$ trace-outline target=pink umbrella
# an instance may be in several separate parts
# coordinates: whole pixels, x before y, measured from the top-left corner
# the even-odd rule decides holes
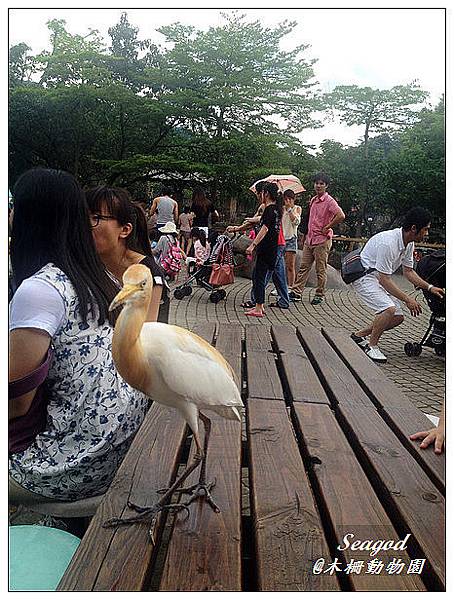
[[[260,181],[264,181],[273,182],[277,184],[279,188],[282,192],[289,189],[295,192],[295,194],[300,193],[306,191],[301,182],[296,176],[290,175],[271,175],[267,177],[259,180],[254,183],[249,189],[255,193],[255,188],[256,184]]]

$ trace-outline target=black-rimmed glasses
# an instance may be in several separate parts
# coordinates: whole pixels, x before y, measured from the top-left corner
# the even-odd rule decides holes
[[[90,219],[91,227],[94,228],[98,226],[100,221],[116,220],[115,219],[117,218],[111,215],[90,214]]]

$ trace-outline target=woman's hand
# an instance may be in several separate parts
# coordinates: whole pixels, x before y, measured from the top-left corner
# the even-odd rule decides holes
[[[247,255],[252,255],[256,247],[257,246],[253,243],[247,247],[245,252],[246,252]]]

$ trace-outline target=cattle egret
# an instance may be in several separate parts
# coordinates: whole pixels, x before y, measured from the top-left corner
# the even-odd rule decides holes
[[[155,322],[145,322],[152,291],[152,278],[149,269],[143,265],[137,264],[129,267],[123,275],[123,287],[111,303],[110,310],[123,306],[114,329],[112,344],[113,359],[118,371],[125,381],[160,404],[176,408],[186,421],[193,433],[197,451],[184,472],[153,507],[140,507],[130,504],[139,514],[125,519],[115,518],[105,521],[104,526],[114,526],[151,519],[150,535],[153,541],[153,531],[158,513],[162,510],[184,510],[195,498],[203,497],[215,511],[220,512],[209,492],[215,484],[206,482],[206,458],[211,426],[210,419],[199,411],[208,409],[228,419],[242,421],[238,409],[243,405],[232,368],[218,351],[207,342],[192,332],[176,326]],[[199,483],[185,490],[179,490],[179,486],[201,462]],[[166,504],[175,491],[191,492],[191,497],[185,503]],[[203,448],[200,441],[198,421],[199,416],[204,426],[205,433]]]

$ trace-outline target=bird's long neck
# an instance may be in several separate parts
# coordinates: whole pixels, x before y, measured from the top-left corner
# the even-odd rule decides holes
[[[112,347],[113,358],[116,368],[125,381],[135,388],[143,392],[150,374],[140,340],[140,333],[147,314],[148,305],[138,307],[134,307],[126,305],[121,312],[117,320],[113,334]]]

